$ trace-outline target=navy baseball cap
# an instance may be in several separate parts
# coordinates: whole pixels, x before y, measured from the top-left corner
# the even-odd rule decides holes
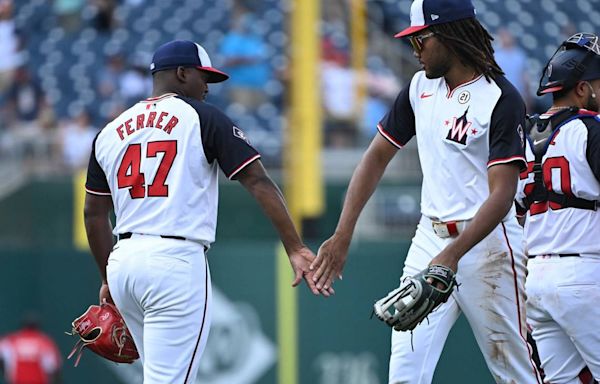
[[[180,66],[185,67],[194,67],[208,74],[208,83],[218,83],[226,80],[230,77],[223,72],[212,67],[211,61],[205,49],[198,44],[187,40],[174,40],[162,45],[155,51],[150,68],[152,74],[164,70],[176,68]]]
[[[411,26],[393,36],[397,38],[408,36],[427,28],[432,25],[438,24],[442,24],[463,19],[475,17],[476,12],[471,0],[414,0],[411,6],[410,16]]]

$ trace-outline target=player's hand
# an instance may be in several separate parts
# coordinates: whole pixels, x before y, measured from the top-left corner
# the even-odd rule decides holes
[[[100,288],[99,295],[99,300],[100,304],[106,302],[114,304],[113,300],[112,299],[108,285],[106,282],[103,282]]]
[[[313,273],[310,269],[310,263],[314,261],[315,257],[314,253],[308,248],[304,246],[297,251],[295,251],[289,254],[290,262],[295,275],[294,281],[292,282],[292,286],[294,287],[298,286],[303,279],[305,280],[307,285],[313,294],[317,295],[321,294],[326,297],[332,296],[335,292],[331,286],[326,289],[318,289],[313,279]]]
[[[445,249],[430,261],[429,265],[437,264],[438,265],[443,265],[449,268],[456,274],[458,267],[458,262],[459,258],[456,257],[449,252]],[[445,288],[441,282],[437,282],[436,286],[439,290]],[[426,279],[430,284],[434,284],[432,279]]]
[[[342,280],[342,271],[344,267],[350,243],[350,240],[343,238],[335,234],[322,244],[318,251],[317,257],[309,268],[314,272],[313,280],[316,284],[317,289],[330,289],[336,277]]]

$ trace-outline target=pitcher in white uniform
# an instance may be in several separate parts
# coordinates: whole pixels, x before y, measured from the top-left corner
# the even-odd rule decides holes
[[[410,38],[416,57],[423,67],[400,93],[391,109],[378,125],[379,131],[354,172],[335,233],[321,247],[313,266],[318,287],[328,287],[341,273],[358,216],[374,190],[390,160],[412,137],[416,137],[423,176],[421,203],[422,216],[407,256],[402,276],[414,275],[430,264],[443,264],[457,272],[456,279],[461,284],[458,290],[411,333],[392,331],[389,383],[430,384],[448,334],[461,312],[466,316],[492,375],[497,383],[535,384],[540,382],[526,339],[525,302],[524,288],[527,263],[522,248],[522,230],[517,222],[513,203],[520,171],[525,168],[523,127],[525,118],[525,105],[518,92],[504,77],[493,56],[492,38],[477,20],[471,0],[414,0],[411,9],[411,26],[395,36]]]
[[[544,70],[538,91],[539,95],[553,93],[553,105],[545,114],[531,117],[528,122],[526,156],[529,167],[522,173],[516,200],[525,220],[525,243],[529,259],[527,283],[527,316],[538,351],[547,382],[554,384],[589,384],[593,378],[600,382],[600,221],[600,121],[598,114],[600,91],[600,48],[598,35],[589,33],[578,33],[563,42]]]
[[[328,295],[334,292],[330,289],[319,292],[315,287],[309,267],[315,256],[302,242],[289,215],[281,192],[268,176],[260,161],[260,156],[243,132],[219,110],[203,101],[208,91],[207,83],[223,82],[229,76],[212,67],[205,49],[192,41],[173,41],[160,46],[155,53],[150,68],[153,75],[153,97],[139,102],[124,112],[100,131],[93,143],[86,184],[85,223],[89,243],[102,277],[100,300],[114,300],[132,334],[143,364],[145,384],[182,384],[194,382],[209,331],[212,307],[210,275],[205,254],[215,238],[218,196],[218,167],[229,179],[237,179],[259,203],[278,231],[295,273],[294,287],[305,278],[313,293]],[[109,214],[114,207],[116,225],[112,230]],[[113,234],[119,238],[113,249]]]

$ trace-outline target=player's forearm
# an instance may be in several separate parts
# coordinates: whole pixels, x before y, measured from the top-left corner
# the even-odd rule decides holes
[[[497,196],[491,195],[482,205],[470,223],[461,235],[452,243],[449,246],[458,257],[458,259],[468,252],[471,248],[488,236],[498,225],[506,215],[510,209],[512,201],[506,199],[502,196]]]
[[[293,251],[299,250],[304,245],[294,225],[289,213],[282,193],[275,183],[271,179],[268,175],[261,162],[258,160],[251,163],[239,173],[238,180],[257,201],[266,215],[271,221],[277,231],[284,246],[288,254]]]
[[[367,151],[355,170],[352,177],[347,191],[339,221],[335,231],[336,235],[347,239],[351,238],[360,214],[371,196],[374,192],[391,158],[381,157],[372,151]]]
[[[108,214],[100,215],[99,214],[91,215],[86,212],[84,221],[89,245],[101,275],[102,281],[106,283],[106,267],[109,255],[113,246],[112,226]]]
[[[518,169],[515,165],[499,166],[500,167],[515,167],[512,169],[506,168],[490,182],[490,195],[482,205],[473,218],[465,230],[448,247],[452,252],[459,259],[478,243],[491,233],[508,213],[514,203],[514,199],[518,177]]]
[[[288,254],[304,246],[304,245],[294,225],[286,205],[283,194],[277,186],[267,175],[256,179],[246,187],[257,201],[265,214],[270,220],[277,231],[282,242]]]

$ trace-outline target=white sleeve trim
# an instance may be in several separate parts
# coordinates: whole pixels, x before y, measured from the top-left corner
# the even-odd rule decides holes
[[[261,156],[260,154],[256,154],[256,155],[247,160],[231,173],[228,177],[230,180],[237,174],[247,166],[254,161],[260,158]]]
[[[85,189],[87,193],[94,194],[92,195],[107,196],[111,196],[111,194],[110,192],[106,192],[96,191],[90,189],[86,187]]]
[[[380,134],[386,138],[389,142],[398,148],[401,149],[403,148],[403,145],[398,142],[393,138],[386,132],[385,131],[381,125],[382,124],[378,124],[377,127],[378,130]]]

